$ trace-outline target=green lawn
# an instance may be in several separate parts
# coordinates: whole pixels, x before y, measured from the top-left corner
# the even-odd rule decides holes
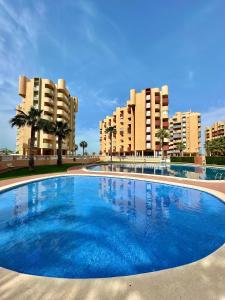
[[[36,166],[34,170],[35,171],[29,171],[29,169],[27,168],[23,168],[15,170],[11,170],[4,173],[0,174],[0,180],[9,179],[19,177],[28,176],[33,175],[50,173],[59,172],[65,172],[68,168],[74,166],[78,166],[82,164],[75,163],[73,164],[64,164],[61,166],[54,165],[42,166]]]

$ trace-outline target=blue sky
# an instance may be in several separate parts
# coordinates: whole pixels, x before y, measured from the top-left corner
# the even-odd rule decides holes
[[[115,107],[124,105],[129,96],[130,87],[139,91],[147,87],[159,87],[165,84],[169,84],[170,115],[177,111],[184,111],[189,110],[202,112],[203,126],[225,118],[225,0],[219,0],[169,0],[160,0],[156,1],[144,0],[116,0],[112,1],[100,0],[67,0],[63,1],[45,0],[0,0],[0,144],[0,148],[6,146],[15,149],[15,130],[10,128],[8,122],[9,118],[15,114],[15,105],[21,101],[17,93],[18,77],[20,73],[30,77],[40,77],[49,78],[55,81],[59,78],[65,78],[72,95],[77,95],[79,99],[79,111],[77,115],[77,142],[85,139],[89,144],[88,151],[98,151],[98,122],[113,111]]]

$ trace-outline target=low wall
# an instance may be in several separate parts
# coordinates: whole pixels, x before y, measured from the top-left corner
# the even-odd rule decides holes
[[[143,156],[113,156],[112,158],[112,162],[124,162],[141,163],[159,163],[166,160],[162,160],[162,157],[157,157],[145,156],[141,157]],[[101,156],[99,157],[100,161],[105,162],[109,162],[111,161],[111,157],[109,156]],[[170,161],[170,159],[167,158],[166,161],[168,164]]]
[[[22,156],[0,156],[0,172],[9,169],[25,167],[28,167],[29,160],[28,157]],[[94,156],[76,157],[75,156],[75,161],[73,156],[63,156],[63,163],[70,164],[77,162],[75,163],[85,164],[94,163],[99,161],[99,157]],[[34,157],[35,161],[35,165],[39,166],[44,165],[56,165],[57,163],[57,156],[36,156]]]

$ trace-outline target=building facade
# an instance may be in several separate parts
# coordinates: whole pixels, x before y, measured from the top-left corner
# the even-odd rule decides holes
[[[219,121],[210,126],[211,127],[206,127],[205,132],[205,141],[211,141],[211,140],[225,136],[225,121]]]
[[[24,76],[19,76],[19,94],[22,98],[22,102],[16,107],[26,113],[32,106],[43,111],[42,118],[53,122],[56,121],[62,121],[68,123],[71,132],[63,142],[63,154],[68,154],[74,152],[75,138],[75,116],[78,109],[78,98],[71,96],[69,91],[66,86],[66,83],[64,79],[59,79],[57,84],[48,79],[36,78],[29,79]],[[42,131],[36,133],[35,146],[35,154],[40,155],[53,155],[57,153],[57,138],[53,135],[45,133]],[[26,127],[18,129],[16,142],[17,152],[21,155],[27,155],[29,150],[30,129],[29,127]]]
[[[197,112],[178,112],[170,119],[169,123],[170,129],[170,133],[169,154],[172,156],[178,156],[182,155],[193,156],[199,154],[201,145],[201,114]],[[179,144],[184,144],[184,149],[182,150],[179,149]]]
[[[138,94],[135,89],[130,90],[130,98],[127,102],[127,105],[123,107],[117,107],[111,116],[107,116],[103,121],[100,121],[100,154],[105,155],[110,155],[111,144],[110,139],[110,134],[106,134],[106,128],[110,126],[115,126],[116,130],[112,138],[112,154],[115,155],[157,156],[161,153],[160,141],[156,136],[157,131],[162,128],[168,130],[169,125],[168,114],[168,86],[166,85],[161,88],[148,88],[143,90]],[[165,155],[169,149],[169,140],[165,138],[163,148]]]

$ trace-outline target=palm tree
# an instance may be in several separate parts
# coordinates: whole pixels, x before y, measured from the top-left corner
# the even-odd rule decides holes
[[[76,152],[78,149],[78,145],[76,143],[74,149],[75,155],[76,157]]]
[[[13,153],[13,151],[9,149],[7,147],[5,148],[0,149],[0,153],[2,153],[4,155],[9,155]]]
[[[21,110],[17,110],[17,114],[12,118],[9,121],[12,127],[16,126],[18,128],[24,127],[26,126],[31,128],[31,134],[29,142],[29,169],[32,170],[34,169],[34,150],[35,138],[35,134],[46,126],[46,124],[48,121],[41,118],[42,110],[37,109],[33,107],[31,107],[29,111],[26,114],[25,112]]]
[[[162,158],[164,158],[164,153],[163,146],[165,138],[169,138],[169,134],[168,130],[167,130],[163,128],[161,129],[159,129],[157,133],[156,132],[155,136],[160,139],[160,148],[162,152]]]
[[[184,155],[183,154],[183,150],[187,147],[184,145],[185,144],[181,142],[177,144],[176,147],[179,151],[180,152],[180,156]]]
[[[80,147],[83,148],[83,157],[84,155],[84,149],[87,148],[88,144],[86,141],[81,141],[80,143]]]
[[[110,149],[111,163],[112,161],[112,137],[115,132],[116,134],[116,126],[110,126],[106,128],[105,132],[106,134],[109,133],[110,137]]]
[[[44,127],[45,132],[47,132],[54,135],[59,138],[58,139],[57,161],[57,165],[62,165],[62,144],[64,139],[68,136],[71,131],[71,129],[69,128],[67,123],[61,121],[58,121],[54,122],[49,122],[45,128]]]
[[[206,140],[205,146],[206,154],[209,156],[213,155],[212,154],[212,141],[208,140],[207,142]]]
[[[225,137],[219,137],[221,138],[216,138],[212,140],[206,141],[205,146],[205,148],[207,155],[214,156],[219,154],[220,155],[224,155],[225,151]]]

